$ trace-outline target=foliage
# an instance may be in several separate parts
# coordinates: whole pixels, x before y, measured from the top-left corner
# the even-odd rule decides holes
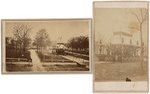
[[[36,35],[35,40],[34,39],[33,45],[37,46],[37,50],[41,52],[44,50],[42,49],[50,45],[51,43],[50,38],[49,40],[49,36],[45,29],[42,29],[38,31]]]
[[[17,42],[17,41],[13,39],[11,39],[7,37],[6,38],[6,58],[22,58],[31,59],[30,54],[30,52],[26,50],[24,51],[21,50],[20,52],[20,48],[16,47],[17,45],[16,46]],[[9,43],[9,41],[10,41],[10,42]]]
[[[71,49],[82,50],[87,50],[89,47],[89,38],[86,36],[82,36],[78,37],[75,37],[69,40],[68,43],[68,47],[73,48]]]

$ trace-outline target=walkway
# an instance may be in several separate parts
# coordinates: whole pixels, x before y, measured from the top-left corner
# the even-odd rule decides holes
[[[33,66],[32,71],[36,72],[43,71],[44,71],[44,67],[42,65],[42,63],[41,63],[39,58],[36,52],[34,51],[36,50],[30,50],[31,54],[32,62]]]
[[[62,57],[66,58],[75,62],[76,62],[81,65],[87,65],[85,64],[89,63],[89,61],[81,58],[79,58],[72,56],[68,55],[64,56],[62,54]]]

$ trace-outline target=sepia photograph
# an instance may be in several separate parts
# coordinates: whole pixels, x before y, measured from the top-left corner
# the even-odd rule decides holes
[[[143,92],[148,91],[148,16],[149,12],[148,7],[149,7],[148,2],[121,2],[117,1],[115,2],[111,1],[113,2],[94,2],[93,14],[94,16],[94,37],[93,42],[94,40],[93,59],[93,68],[94,74],[93,83],[94,87],[93,88],[94,92]]]
[[[91,20],[89,19],[66,19],[36,20],[37,19],[31,20],[17,20],[13,19],[15,20],[2,20],[2,66],[2,72],[5,73],[51,73],[55,72],[62,73],[69,72],[73,73],[73,72],[77,73],[88,72],[91,70],[90,67],[90,56],[89,58],[90,52],[90,40],[91,24]]]

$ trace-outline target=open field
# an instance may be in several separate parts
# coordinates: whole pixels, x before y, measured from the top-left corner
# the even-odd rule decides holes
[[[141,64],[140,62],[132,63],[133,62],[127,63],[103,63],[97,62],[95,65],[95,81],[99,82],[104,81],[126,81],[126,79],[127,77],[131,79],[133,81],[147,81],[148,75],[147,77],[148,73],[147,73],[148,71],[148,66],[147,62],[144,62],[143,66],[143,70],[142,72]]]

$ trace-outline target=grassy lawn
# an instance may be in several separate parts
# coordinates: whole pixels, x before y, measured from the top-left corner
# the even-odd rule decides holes
[[[87,71],[90,69],[76,65],[61,65],[57,64],[59,65],[45,65],[43,66],[44,68],[43,72],[44,71],[48,71],[46,72],[50,71],[48,72],[53,71]],[[32,65],[18,64],[7,64],[6,67],[6,71],[9,72],[32,72],[33,70],[33,66]]]
[[[90,69],[82,67],[81,67],[74,65],[48,65],[44,66],[44,71],[87,71]],[[6,69],[7,72],[31,72],[32,70],[32,66],[30,65],[31,66],[25,65],[21,64],[23,65],[15,64],[7,64]]]
[[[90,69],[86,68],[73,65],[47,65],[49,66],[44,66],[46,71],[88,71]]]
[[[147,78],[148,67],[147,67],[148,65],[145,61],[143,65],[143,69],[144,68],[142,72],[141,65],[140,65],[141,63],[140,62],[132,63],[103,63],[97,62],[95,65],[95,81],[125,81],[126,77],[130,78],[133,81],[146,81],[148,77]]]
[[[23,65],[19,64],[21,65],[17,64],[6,64],[6,71],[9,72],[25,72],[32,71],[32,66],[30,65],[25,65],[21,64]]]
[[[44,59],[55,60],[69,60],[59,55],[49,54],[50,55],[46,55],[45,54]]]
[[[49,54],[49,55],[46,56],[46,54],[42,60],[42,62],[65,62],[63,63],[68,62],[74,62],[70,60],[65,58],[60,55]]]
[[[70,61],[71,63],[71,61],[65,58],[60,55],[58,55],[50,53],[40,54],[42,53],[37,53],[39,57],[42,62],[52,62],[65,61]]]

